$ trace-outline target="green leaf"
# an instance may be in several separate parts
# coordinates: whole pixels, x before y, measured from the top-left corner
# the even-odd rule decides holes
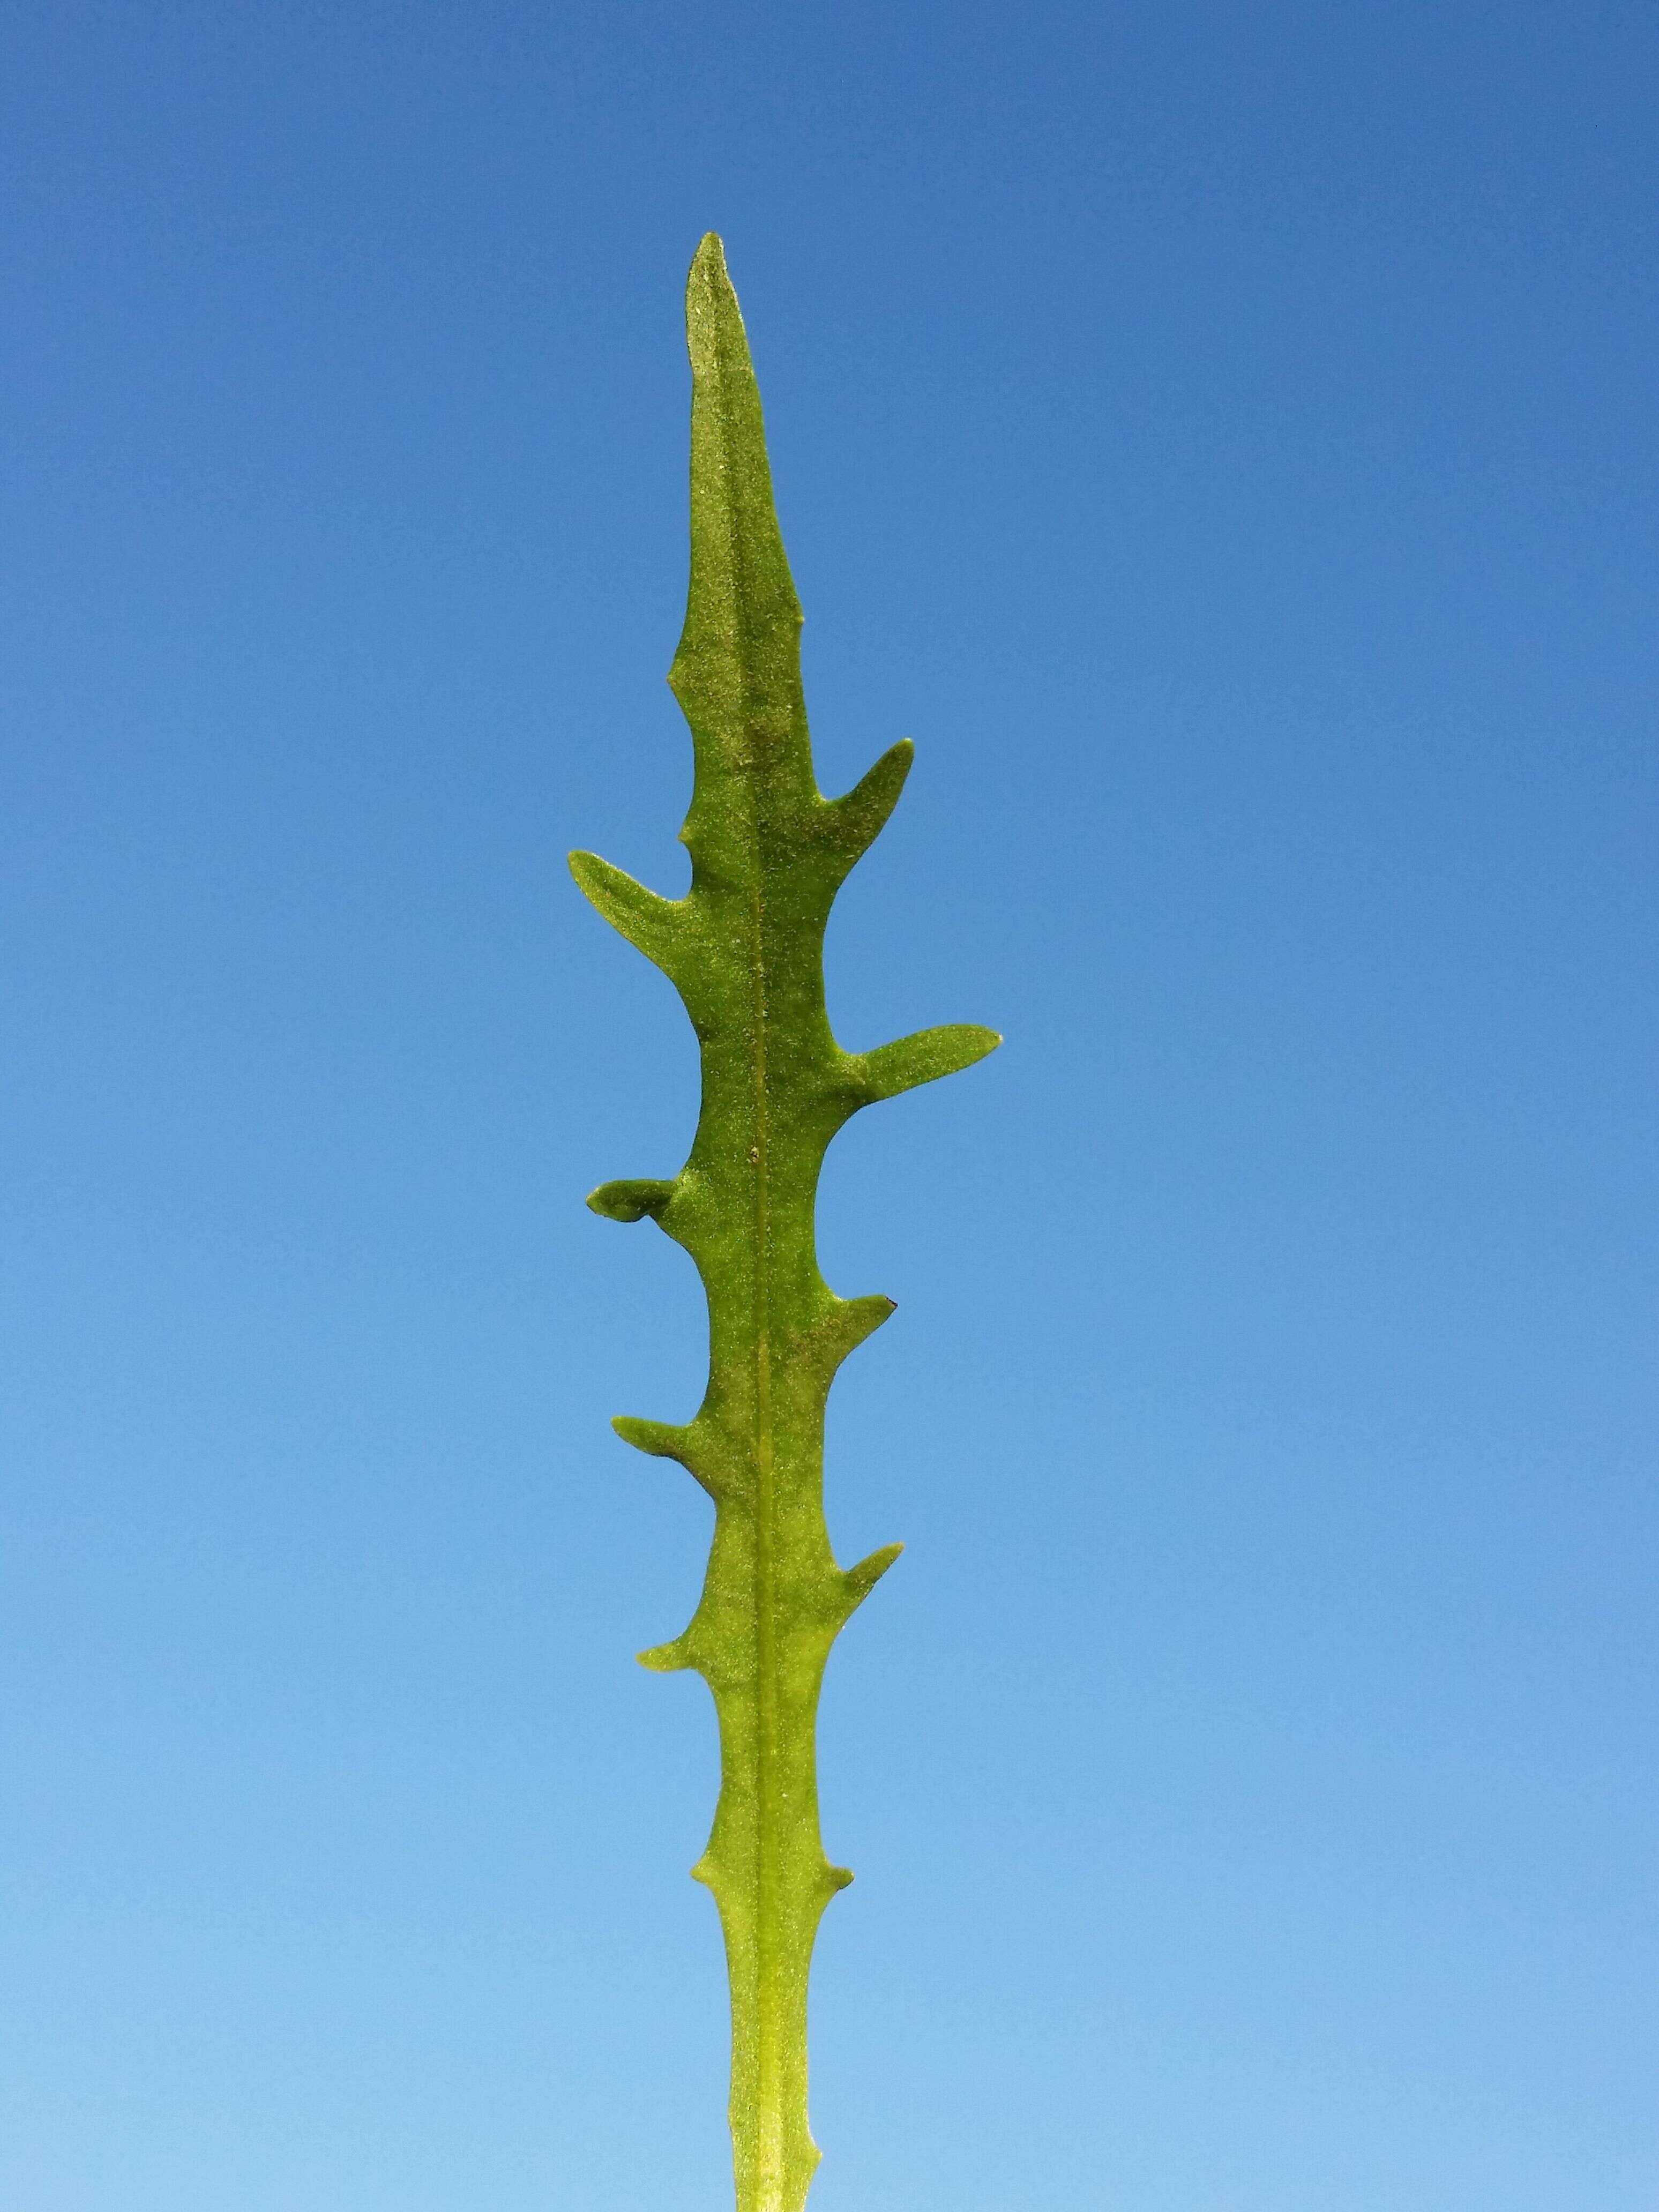
[[[800,680],[799,607],[776,520],[758,389],[719,239],[701,245],[687,286],[687,329],[693,371],[690,584],[685,624],[669,678],[693,733],[694,795],[682,836],[692,855],[690,892],[669,902],[590,854],[572,856],[575,878],[599,911],[676,982],[701,1042],[702,1103],[689,1161],[674,1181],[627,1180],[602,1184],[587,1204],[618,1222],[652,1218],[695,1259],[709,1305],[710,1374],[701,1412],[685,1426],[619,1418],[617,1432],[642,1452],[682,1462],[716,1500],[715,1526],[701,1601],[684,1635],[641,1656],[652,1669],[696,1668],[711,1686],[720,1723],[722,1782],[709,1844],[694,1872],[715,1894],[725,1936],[732,2012],[732,2124],[738,2212],[800,2212],[818,2157],[806,2122],[806,1987],[815,1935],[825,1903],[852,1876],[827,1860],[820,1837],[814,1733],[820,1682],[833,1638],[899,1553],[889,1545],[847,1571],[834,1560],[822,1508],[824,1399],[839,1363],[893,1310],[886,1297],[838,1298],[817,1265],[813,1211],[823,1157],[836,1132],[858,1109],[970,1065],[999,1042],[991,1030],[961,1025],[930,1030],[862,1054],[845,1054],[833,1037],[824,1003],[822,941],[835,891],[892,812],[911,763],[908,741],[895,745],[839,800],[817,792]]]

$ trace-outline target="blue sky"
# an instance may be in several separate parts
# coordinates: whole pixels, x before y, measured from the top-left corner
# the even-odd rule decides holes
[[[1658,19],[1630,4],[1157,5],[128,4],[17,0],[0,29],[4,348],[0,577],[0,2200],[24,2212],[693,2212],[728,2203],[722,1969],[711,1905],[685,1878],[713,1808],[714,1732],[701,1685],[633,1667],[689,1614],[708,1531],[694,1486],[611,1437],[612,1412],[684,1418],[699,1390],[702,1316],[683,1255],[581,1210],[601,1178],[673,1171],[696,1114],[693,1042],[666,986],[582,906],[562,862],[580,844],[676,888],[690,746],[664,684],[684,592],[684,269],[702,230],[725,236],[762,373],[826,788],[908,733],[920,757],[901,814],[844,896],[830,945],[833,1011],[849,1045],[958,1018],[1006,1032],[991,1063],[855,1122],[826,1173],[821,1243],[831,1282],[902,1308],[843,1372],[830,1416],[830,1521],[843,1559],[903,1537],[908,1554],[836,1650],[823,1716],[826,1841],[860,1878],[826,1918],[815,1984],[816,2212],[1648,2212],[1659,2196],[1656,1084],[1655,411]]]

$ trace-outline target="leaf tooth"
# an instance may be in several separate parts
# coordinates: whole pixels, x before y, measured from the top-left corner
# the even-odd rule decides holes
[[[849,1354],[885,1322],[897,1309],[895,1300],[879,1294],[843,1299],[830,1293],[817,1319],[802,1340],[802,1354],[810,1358],[827,1383]]]
[[[666,1644],[636,1654],[638,1663],[652,1671],[662,1672],[679,1671],[696,1668],[696,1662],[690,1653],[689,1632]]]
[[[603,1183],[588,1195],[586,1203],[589,1209],[603,1218],[627,1224],[648,1217],[659,1221],[675,1191],[675,1182],[656,1179],[627,1179]]]
[[[685,944],[686,902],[667,900],[602,857],[589,852],[577,850],[568,856],[571,874],[588,900],[613,927],[664,972],[673,977]]]
[[[638,1417],[619,1416],[613,1418],[611,1427],[621,1439],[647,1455],[673,1459],[684,1463],[684,1455],[688,1449],[690,1431],[688,1426],[671,1425]]]
[[[618,1416],[612,1419],[611,1426],[620,1439],[647,1455],[672,1460],[684,1467],[712,1498],[719,1495],[716,1485],[701,1461],[696,1424],[672,1425],[630,1416]]]
[[[1000,1034],[977,1024],[949,1024],[920,1031],[854,1058],[855,1061],[854,1079],[866,1103],[888,1099],[921,1085],[965,1069],[994,1051],[1002,1041]]]
[[[874,842],[894,811],[914,761],[915,747],[908,738],[901,740],[883,754],[850,791],[828,804],[820,819],[822,835],[836,854],[840,877],[843,877]]]
[[[848,1299],[836,1298],[826,1332],[836,1347],[836,1364],[890,1319],[896,1309],[896,1302],[884,1294],[873,1294]]]
[[[842,1574],[842,1584],[845,1606],[844,1620],[861,1604],[877,1583],[894,1564],[904,1549],[902,1543],[895,1542],[879,1548]]]

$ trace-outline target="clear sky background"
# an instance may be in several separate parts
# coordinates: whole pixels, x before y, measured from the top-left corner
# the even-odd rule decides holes
[[[581,1210],[599,1180],[676,1169],[696,1114],[693,1041],[666,985],[583,906],[562,860],[580,843],[677,888],[690,744],[664,684],[685,591],[684,270],[703,229],[724,233],[763,377],[825,787],[913,735],[911,791],[833,925],[832,1009],[854,1047],[936,1020],[988,1021],[1008,1042],[986,1066],[860,1118],[830,1158],[821,1234],[830,1281],[902,1309],[843,1372],[831,1413],[830,1522],[843,1559],[903,1537],[908,1554],[836,1649],[823,1715],[826,1841],[860,1878],[826,1917],[815,1985],[816,2212],[1650,2212],[1659,2199],[1659,1607],[1655,498],[1659,17],[1638,0],[1013,4],[15,0],[0,27],[0,2203],[21,2212],[714,2212],[729,2202],[723,1973],[711,1901],[689,1881],[715,1787],[707,1694],[631,1662],[690,1617],[708,1531],[701,1493],[610,1436],[612,1412],[685,1418],[701,1387],[702,1306],[684,1255]]]

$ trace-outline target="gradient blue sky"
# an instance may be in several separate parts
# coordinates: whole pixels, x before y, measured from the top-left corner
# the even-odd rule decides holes
[[[909,796],[834,925],[833,1007],[854,1046],[934,1020],[988,1020],[1009,1040],[986,1067],[860,1119],[831,1157],[821,1236],[830,1280],[902,1309],[844,1372],[831,1415],[831,1522],[844,1558],[902,1536],[908,1553],[838,1648],[823,1711],[826,1838],[860,1879],[826,1919],[815,1990],[816,2212],[1650,2212],[1659,2196],[1657,836],[1654,607],[1659,16],[1638,3],[1000,5],[15,1],[0,27],[4,532],[0,613],[0,2202],[19,2212],[708,2212],[728,2202],[722,1968],[710,1900],[685,1880],[713,1806],[714,1734],[702,1685],[632,1666],[690,1613],[707,1528],[700,1493],[609,1436],[613,1411],[683,1418],[699,1389],[702,1316],[684,1255],[581,1211],[600,1178],[674,1170],[696,1109],[692,1041],[665,985],[581,905],[562,856],[582,843],[674,887],[690,748],[664,684],[684,592],[684,268],[704,228],[724,232],[766,392],[823,783],[839,789],[901,733],[920,747]]]

